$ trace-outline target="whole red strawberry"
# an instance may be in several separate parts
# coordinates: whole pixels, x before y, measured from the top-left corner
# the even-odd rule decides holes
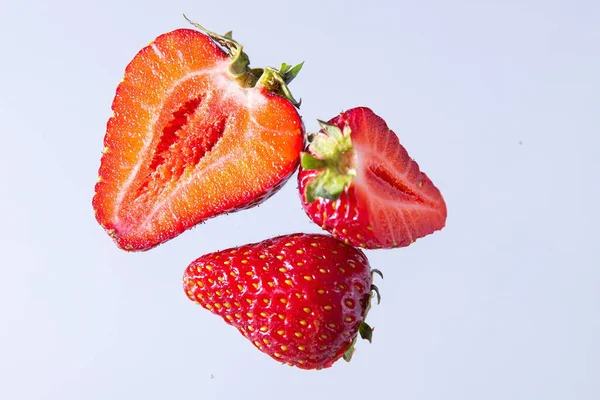
[[[313,221],[346,243],[365,248],[387,248],[407,246],[416,240],[444,227],[447,214],[445,202],[440,192],[403,147],[395,133],[389,129],[384,120],[364,106],[343,112],[326,123],[321,121],[321,131],[309,137],[307,152],[302,154],[300,171],[298,176],[300,193],[305,211]]]
[[[235,327],[260,350],[276,360],[305,369],[317,369],[329,367],[343,355],[349,361],[358,332],[370,341],[371,329],[364,321],[370,302],[372,290],[377,290],[372,284],[372,273],[367,258],[360,250],[347,245],[330,236],[310,234],[295,234],[272,238],[259,243],[250,244],[205,255],[190,264],[184,274],[184,290],[190,299],[220,316],[229,324]]]
[[[121,248],[128,250],[146,250],[176,236],[207,218],[253,206],[263,201],[279,189],[297,168],[303,144],[303,125],[294,100],[287,86],[302,67],[283,64],[280,70],[272,68],[252,69],[241,45],[232,39],[230,33],[222,36],[204,30],[198,26],[204,33],[188,29],[180,29],[161,35],[138,53],[127,67],[112,104],[114,114],[108,121],[101,164],[93,202],[97,220]]]

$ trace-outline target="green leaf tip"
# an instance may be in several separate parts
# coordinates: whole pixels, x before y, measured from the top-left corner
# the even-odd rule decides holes
[[[365,339],[369,341],[369,343],[372,343],[373,329],[367,323],[363,321],[360,325],[359,328],[359,333],[362,339]]]

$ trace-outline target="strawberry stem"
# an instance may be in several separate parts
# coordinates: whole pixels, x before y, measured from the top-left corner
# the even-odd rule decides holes
[[[228,69],[228,72],[239,85],[244,88],[250,88],[254,87],[258,84],[265,86],[268,90],[285,98],[298,108],[300,107],[301,101],[296,101],[293,96],[287,85],[297,76],[303,65],[303,62],[293,67],[283,62],[279,70],[273,67],[259,68],[249,68],[250,60],[247,54],[243,50],[243,46],[232,38],[232,32],[230,31],[223,36],[208,30],[199,24],[191,20],[183,13],[183,17],[192,25],[211,38],[227,51],[231,59]]]

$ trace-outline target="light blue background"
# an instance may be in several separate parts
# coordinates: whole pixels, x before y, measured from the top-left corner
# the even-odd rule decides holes
[[[600,263],[598,239],[600,192],[600,1],[302,1],[292,2],[238,1],[1,1],[0,6],[1,59],[0,68],[1,195],[0,200],[0,399],[361,399],[600,399]],[[219,33],[232,29],[251,57],[253,67],[306,60],[305,68],[291,87],[303,101],[301,112],[308,130],[316,130],[316,118],[327,119],[348,108],[365,104],[384,117],[410,152],[445,195],[449,208],[448,228],[405,249],[368,252],[372,265],[384,271],[382,305],[373,308],[368,321],[376,327],[373,344],[360,343],[353,362],[314,373],[282,366],[256,350],[239,333],[186,298],[181,287],[182,272],[191,260],[207,252],[296,231],[319,232],[301,211],[294,180],[261,207],[215,219],[147,253],[128,254],[117,249],[94,220],[91,203],[109,108],[125,67],[138,50],[163,32],[186,26],[182,12]]]

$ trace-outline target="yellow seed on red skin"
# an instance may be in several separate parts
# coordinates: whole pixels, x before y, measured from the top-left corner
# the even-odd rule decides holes
[[[285,332],[282,330],[278,330],[277,333],[281,336],[283,336]]]
[[[230,261],[229,260],[225,260],[227,261],[224,261],[225,266],[226,265],[230,265]]]
[[[331,310],[332,310],[332,306],[328,305],[324,306],[324,309],[328,311]]]
[[[346,272],[344,268],[340,267],[339,270],[341,273],[345,273]]]
[[[263,339],[263,342],[267,345],[271,344],[269,343],[271,342],[267,339]]]
[[[327,270],[323,268],[320,268],[319,271],[320,272],[323,274],[326,274],[327,272]]]
[[[290,242],[288,242],[284,245],[287,247],[288,247],[292,246],[292,243]]]
[[[242,305],[240,303],[236,301],[235,303],[234,301],[234,305],[237,307],[240,307]]]
[[[215,305],[214,305],[217,309],[221,309],[222,307],[220,303],[215,303]]]
[[[253,332],[255,329],[251,326],[250,325],[246,328],[251,332]]]
[[[214,284],[214,280],[212,278],[208,278],[209,283]]]
[[[283,298],[280,298],[280,302],[284,304],[288,303],[287,302],[287,299]]]
[[[253,272],[251,271],[247,271],[246,274],[248,276],[252,276],[253,274]]]
[[[243,264],[247,264],[248,262],[249,261],[245,259],[240,262]]]
[[[352,318],[351,317],[347,317],[343,320],[345,320],[345,322],[352,322]]]
[[[246,299],[246,300],[248,304],[252,304],[252,300],[250,299]]]
[[[241,317],[241,314],[237,313],[233,315],[238,319],[242,318]]]
[[[263,299],[263,301],[265,304],[269,304],[269,299],[265,299],[267,298]]]
[[[330,324],[329,322],[328,327],[333,328],[337,327],[336,326],[335,324],[331,323]]]
[[[309,313],[311,312],[311,309],[307,307],[304,307],[303,310],[304,312]]]
[[[231,321],[233,320],[233,317],[230,315],[226,315],[226,318]]]
[[[321,289],[320,289],[316,291],[318,292],[316,293],[321,294],[325,294],[325,290]]]
[[[238,250],[237,249],[233,249],[229,252],[232,254],[236,253]]]
[[[353,307],[354,305],[354,303],[350,300],[346,300],[345,303],[348,307]]]
[[[276,258],[280,260],[283,260],[284,257],[281,255],[277,255]]]
[[[190,290],[187,291],[187,292],[189,296],[193,296],[193,292]]]
[[[293,284],[293,282],[291,280],[287,279],[284,281],[287,285],[292,286]]]
[[[298,350],[303,351],[305,350],[305,346],[300,345],[299,347],[298,345]]]
[[[263,317],[267,317],[267,314],[265,312],[261,312],[260,315]]]
[[[254,341],[254,344],[258,347],[260,348],[261,346],[260,342],[256,341]]]
[[[227,303],[224,303],[224,306],[229,309],[230,307],[231,309],[231,304],[229,302],[225,302]]]
[[[338,288],[343,290],[345,287],[343,284],[339,284],[338,287]]]
[[[222,282],[224,281],[224,278],[221,276],[219,276],[218,279],[221,283]]]
[[[210,271],[214,270],[212,269],[214,268],[210,265],[206,265],[206,269]]]
[[[260,257],[258,258],[265,259],[266,257],[266,255],[262,254],[258,256]]]
[[[285,316],[282,314],[278,314],[278,316],[281,320],[285,320]]]
[[[308,281],[311,281],[312,279],[312,277],[310,276],[304,276],[304,279]]]
[[[268,282],[268,284],[270,287],[274,287],[275,285],[275,283],[273,282]]]
[[[300,320],[299,323],[304,326],[305,326],[307,325],[307,321],[303,320]]]
[[[282,267],[278,269],[280,270],[279,271],[283,273],[287,272],[287,268],[283,267]]]
[[[220,291],[218,291],[214,292],[218,295],[216,296],[222,296],[222,292]]]
[[[288,349],[288,347],[284,345],[280,346],[280,347],[282,351],[287,351]]]
[[[294,333],[296,337],[301,337],[304,335],[300,332],[296,332]]]
[[[361,234],[357,234],[356,236],[360,241],[362,239],[362,235]]]
[[[243,287],[241,284],[238,284],[237,287],[240,291],[243,291],[244,288]]]
[[[327,336],[324,334],[323,334],[319,336],[323,339],[327,339]]]
[[[342,233],[345,234],[347,234],[347,229],[343,228],[345,229],[342,229]]]
[[[351,262],[350,261],[349,265],[351,268],[355,268],[356,266],[356,264]]]
[[[249,312],[246,313],[246,314],[249,318],[253,318],[253,313]]]
[[[295,251],[297,252],[295,253],[300,254],[304,254],[304,251],[300,249],[299,249]]]
[[[312,242],[311,245],[313,247],[318,247],[318,244],[316,242]]]
[[[214,309],[212,308],[214,307],[210,304],[206,304],[206,308],[210,310]]]
[[[266,271],[268,271],[268,267],[267,266],[263,266],[263,270]]]
[[[260,288],[258,287],[260,286],[256,283],[253,283],[253,287],[256,289]]]
[[[230,274],[232,277],[236,277],[237,276],[236,272],[232,271],[231,270]]]
[[[274,353],[273,355],[278,358],[281,358],[281,354],[277,353]]]

